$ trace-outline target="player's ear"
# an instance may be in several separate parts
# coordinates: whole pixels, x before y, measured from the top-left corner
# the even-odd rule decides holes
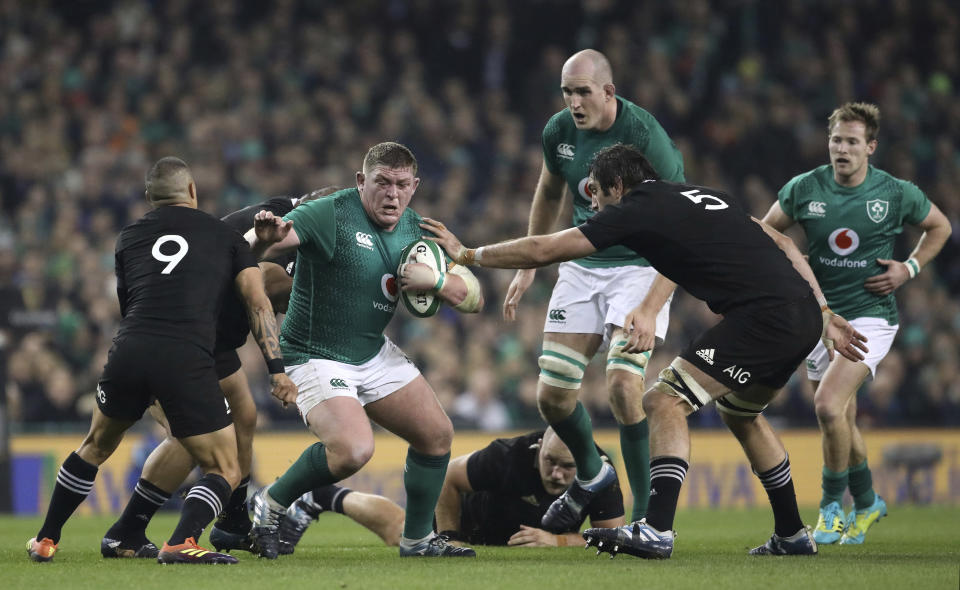
[[[878,146],[878,141],[879,140],[875,139],[870,141],[866,143],[866,152],[868,156],[873,155],[873,154]]]
[[[188,185],[188,192],[192,201],[195,202],[197,201],[197,191],[196,187],[195,182],[191,181]]]
[[[604,94],[607,99],[611,99],[615,98],[616,91],[614,83],[609,83],[603,85]]]
[[[356,180],[357,188],[358,190],[362,190],[365,179],[365,174],[361,171],[357,171],[356,174]]]

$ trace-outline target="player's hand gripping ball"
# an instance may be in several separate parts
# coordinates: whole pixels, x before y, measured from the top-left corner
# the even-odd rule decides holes
[[[424,264],[435,270],[438,276],[442,276],[447,270],[445,255],[441,249],[436,243],[421,239],[413,242],[404,248],[401,254],[397,275],[399,277],[401,273],[400,267],[408,263],[419,263]],[[400,298],[404,305],[411,314],[419,318],[431,317],[437,313],[441,304],[441,299],[431,290],[400,291]]]

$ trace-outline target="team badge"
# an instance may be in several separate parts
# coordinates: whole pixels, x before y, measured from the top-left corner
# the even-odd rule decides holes
[[[879,223],[885,219],[889,210],[889,205],[888,201],[877,199],[871,200],[866,203],[867,211],[870,220],[876,223]]]

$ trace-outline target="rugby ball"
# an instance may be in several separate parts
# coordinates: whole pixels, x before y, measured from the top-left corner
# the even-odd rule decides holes
[[[445,256],[443,250],[434,242],[423,239],[418,239],[406,246],[402,251],[400,259],[400,265],[407,263],[423,263],[444,274],[447,269]],[[441,304],[441,299],[428,290],[426,291],[400,291],[399,295],[404,305],[411,314],[419,318],[431,317],[437,313]],[[400,274],[398,265],[397,277]]]

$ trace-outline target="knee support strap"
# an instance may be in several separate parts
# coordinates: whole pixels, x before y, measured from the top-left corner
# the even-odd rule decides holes
[[[541,370],[539,377],[541,381],[548,385],[564,389],[579,389],[581,384],[585,369],[589,361],[587,357],[567,346],[554,342],[544,341],[543,346],[543,351],[538,360],[538,364]]]
[[[671,364],[660,372],[657,382],[653,387],[662,393],[683,399],[696,411],[697,411],[712,400],[710,394],[685,370],[675,365],[676,359]]]
[[[733,393],[731,393],[717,399],[716,406],[718,411],[732,415],[747,417],[755,417],[760,415],[762,411],[766,408],[767,404],[760,404],[744,400]]]
[[[627,339],[619,339],[610,346],[607,357],[606,366],[606,371],[617,370],[624,370],[637,375],[641,377],[645,377],[645,369],[652,351],[647,351],[636,353],[628,353],[623,350],[627,343]]]

